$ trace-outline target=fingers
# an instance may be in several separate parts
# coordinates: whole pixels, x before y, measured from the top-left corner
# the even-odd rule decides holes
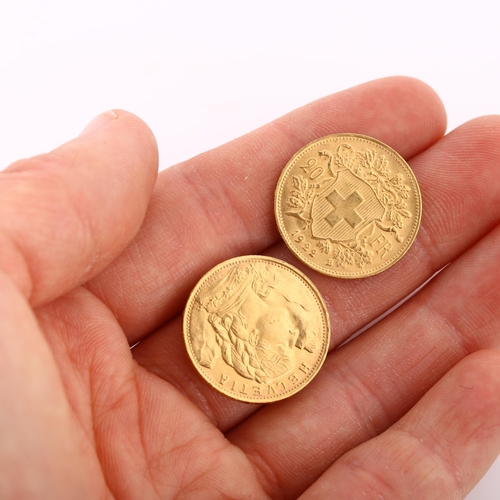
[[[237,255],[259,253],[278,239],[273,212],[274,191],[280,172],[293,154],[305,144],[321,136],[346,131],[370,135],[388,143],[404,156],[411,157],[439,139],[445,131],[445,117],[442,104],[432,90],[417,80],[403,78],[390,78],[372,82],[331,96],[304,107],[242,138],[169,169],[161,174],[142,230],[132,244],[116,262],[88,284],[90,290],[111,308],[125,330],[132,344],[180,311],[190,290],[202,274],[215,264]]]
[[[311,277],[328,303],[332,328],[332,345],[337,345],[403,298],[445,265],[457,257],[500,221],[500,172],[497,167],[500,162],[500,119],[487,117],[466,124],[444,138],[424,153],[414,158],[411,163],[420,181],[424,206],[422,227],[412,248],[400,262],[383,273],[363,280],[336,280],[313,272],[295,260],[283,244],[276,245],[267,253],[293,263]],[[182,338],[182,324],[177,319],[142,341],[132,352],[140,364],[179,387],[194,401],[196,401],[225,432],[257,408],[229,400],[210,388],[197,374],[188,358]]]
[[[464,498],[489,468],[500,452],[500,351],[482,351],[467,357],[431,389],[407,415],[381,435],[356,448],[334,463],[301,498],[306,499],[335,497],[342,498],[389,498],[399,499],[422,498],[429,499]]]
[[[309,486],[334,460],[353,448],[381,433],[397,421],[443,376],[466,355],[479,349],[500,347],[500,309],[500,270],[497,264],[500,257],[500,227],[498,227],[444,270],[427,286],[396,311],[350,343],[329,355],[320,373],[306,389],[293,398],[262,409],[228,434],[229,439],[253,458],[269,491],[285,489],[294,497]],[[305,428],[314,429],[313,433],[302,433]]]
[[[0,174],[0,266],[34,306],[51,300],[93,276],[115,258],[133,237],[141,224],[156,177],[157,163],[156,144],[151,132],[144,123],[134,116],[123,111],[102,114],[77,138],[49,153],[15,163]]]

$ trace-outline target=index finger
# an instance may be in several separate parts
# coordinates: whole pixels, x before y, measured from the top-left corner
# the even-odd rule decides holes
[[[329,134],[349,131],[375,137],[390,145],[406,158],[412,157],[438,140],[444,134],[446,121],[444,110],[439,98],[428,86],[414,79],[395,77],[375,81],[329,96],[297,110],[239,139],[169,169],[160,176],[142,229],[127,250],[107,269],[88,283],[88,288],[110,307],[124,329],[130,342],[136,342],[179,312],[190,290],[202,274],[215,264],[237,255],[259,253],[278,240],[273,213],[273,194],[279,174],[291,156],[304,145],[316,138]]]

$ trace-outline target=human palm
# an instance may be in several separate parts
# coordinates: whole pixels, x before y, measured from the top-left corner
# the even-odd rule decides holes
[[[493,116],[471,121],[443,138],[446,118],[440,101],[428,87],[412,79],[392,78],[369,83],[312,103],[240,139],[162,172],[156,180],[157,158],[155,140],[142,121],[123,111],[101,115],[79,137],[48,154],[16,163],[0,174],[0,498],[92,498],[297,498],[464,498],[500,451],[500,335],[500,269],[497,264],[500,253],[500,121]],[[332,350],[319,374],[303,391],[285,401],[263,406],[233,401],[211,389],[196,373],[187,356],[182,339],[181,313],[189,291],[204,272],[229,257],[262,253],[291,262],[310,276],[328,303],[332,326]],[[424,213],[416,243],[399,263],[375,277],[353,281],[337,280],[317,274],[295,260],[278,237],[273,218],[273,192],[281,169],[299,148],[320,136],[342,132],[363,133],[384,141],[408,159],[421,185]],[[356,339],[337,349],[346,339],[393,306],[450,262],[428,286]]]

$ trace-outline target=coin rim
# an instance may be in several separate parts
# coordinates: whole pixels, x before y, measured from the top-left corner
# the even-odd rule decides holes
[[[250,403],[269,403],[285,399],[300,391],[312,381],[318,373],[322,366],[325,360],[329,350],[331,338],[330,318],[326,304],[320,292],[311,280],[302,272],[287,262],[272,257],[256,255],[248,255],[231,258],[215,266],[207,272],[200,278],[190,294],[185,307],[183,315],[183,336],[188,354],[196,370],[209,385],[221,393],[235,400]],[[294,273],[310,287],[323,313],[322,318],[323,325],[326,330],[326,341],[322,346],[322,351],[319,357],[311,371],[311,375],[307,378],[299,385],[286,392],[274,397],[262,396],[253,396],[246,398],[234,394],[223,387],[220,383],[209,378],[201,369],[192,349],[191,341],[191,337],[189,333],[189,325],[194,298],[200,291],[207,278],[216,273],[223,268],[231,266],[238,262],[251,261],[253,260],[264,260],[285,268]]]
[[[398,262],[408,251],[415,240],[421,224],[422,212],[422,198],[420,188],[414,172],[404,158],[392,148],[381,141],[366,135],[358,134],[353,134],[341,133],[339,134],[333,134],[319,138],[307,144],[296,153],[291,158],[281,172],[275,191],[275,200],[274,207],[275,217],[278,229],[285,243],[291,252],[302,262],[312,269],[325,275],[341,279],[353,279],[369,277],[381,273]],[[319,143],[326,142],[332,138],[340,138],[343,137],[350,138],[354,137],[362,139],[366,141],[374,142],[390,151],[408,172],[410,180],[413,184],[417,193],[416,200],[416,207],[419,215],[415,217],[412,230],[406,243],[403,247],[390,261],[386,262],[367,272],[362,270],[353,272],[330,271],[311,261],[294,248],[294,244],[286,231],[281,209],[281,196],[284,186],[284,181],[299,156],[304,153],[307,149]]]

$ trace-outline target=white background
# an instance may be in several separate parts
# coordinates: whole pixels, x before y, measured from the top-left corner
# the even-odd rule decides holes
[[[466,120],[482,114],[500,113],[500,35],[498,2],[380,1],[214,1],[136,1],[0,0],[0,167],[17,159],[46,151],[75,136],[95,114],[110,108],[124,108],[138,114],[152,127],[159,144],[161,169],[241,135],[294,108],[322,96],[377,77],[400,74],[418,77],[433,86],[447,106],[450,130]],[[467,499],[496,500],[500,497],[500,460]]]

